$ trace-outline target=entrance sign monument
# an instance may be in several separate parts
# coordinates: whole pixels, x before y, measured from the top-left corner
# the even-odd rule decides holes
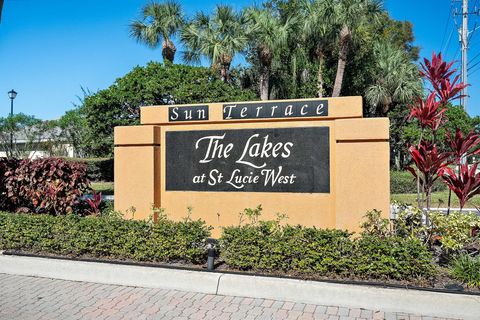
[[[187,207],[193,207],[193,217],[202,219],[214,227],[213,236],[219,236],[221,226],[238,225],[240,211],[262,205],[264,212],[262,219],[274,219],[276,213],[287,214],[287,223],[357,231],[365,211],[378,209],[388,218],[389,206],[389,118],[362,118],[362,97],[342,97],[336,98],[227,103],[141,107],[141,126],[115,127],[115,209],[127,215],[135,208],[134,218],[145,219],[152,213],[152,207],[163,208],[170,219],[181,219],[187,215]]]

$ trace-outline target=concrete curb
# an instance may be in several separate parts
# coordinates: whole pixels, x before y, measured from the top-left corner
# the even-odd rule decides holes
[[[0,255],[0,273],[51,278],[68,280],[141,287],[172,289],[212,294],[280,300],[326,305],[330,305],[361,308],[391,312],[401,312],[449,318],[477,319],[480,312],[480,296],[431,292],[407,289],[380,288],[371,286],[339,284],[311,281],[256,276],[194,271],[103,263],[16,256]]]

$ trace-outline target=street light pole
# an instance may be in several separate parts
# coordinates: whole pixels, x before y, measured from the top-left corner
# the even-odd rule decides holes
[[[10,134],[10,152],[12,157],[13,155],[13,101],[16,97],[17,96],[17,92],[16,91],[12,89],[12,90],[8,92],[8,95],[11,101],[11,105],[10,118],[12,126]]]

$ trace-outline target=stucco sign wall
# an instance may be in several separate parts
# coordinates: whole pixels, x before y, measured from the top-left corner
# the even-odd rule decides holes
[[[238,213],[244,209],[262,204],[266,219],[273,218],[276,213],[286,213],[289,223],[331,228],[357,230],[361,219],[367,210],[380,209],[388,216],[389,198],[389,169],[388,118],[362,119],[362,102],[360,97],[229,103],[143,107],[141,111],[141,126],[115,128],[115,209],[125,213],[135,206],[135,218],[145,218],[150,215],[152,206],[164,208],[169,218],[180,219],[186,215],[187,207],[193,207],[194,217],[201,218],[214,227],[214,236],[219,234],[219,227],[238,223]]]

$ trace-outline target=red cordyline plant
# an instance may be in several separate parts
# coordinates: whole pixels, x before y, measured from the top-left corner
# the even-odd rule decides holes
[[[421,130],[421,134],[417,146],[413,146],[409,148],[409,152],[417,169],[410,167],[408,169],[417,179],[417,189],[418,203],[419,207],[423,207],[423,201],[420,200],[420,183],[422,186],[422,194],[425,193],[427,201],[427,208],[430,208],[430,194],[433,183],[443,172],[449,163],[449,158],[453,153],[455,160],[459,161],[463,155],[465,149],[470,150],[472,146],[478,144],[479,140],[472,132],[465,136],[457,130],[455,137],[448,136],[450,146],[453,152],[445,153],[439,152],[437,146],[429,142],[423,141],[423,136],[425,129],[430,129],[435,139],[438,128],[448,120],[445,114],[446,110],[446,106],[448,102],[462,97],[461,92],[467,85],[459,81],[459,75],[454,76],[457,70],[452,67],[454,62],[448,62],[444,61],[442,55],[433,53],[431,61],[425,58],[421,66],[420,75],[429,81],[433,89],[425,100],[419,99],[414,105],[410,106],[410,111],[408,119],[417,119]]]
[[[410,106],[410,112],[407,119],[409,120],[413,118],[417,119],[420,126],[423,130],[429,128],[433,131],[437,131],[441,124],[445,122],[444,114],[447,109],[445,107],[441,107],[441,105],[436,99],[436,93],[432,92],[427,98],[426,101],[419,99],[416,104]]]
[[[412,146],[408,148],[417,169],[416,171],[413,167],[406,168],[415,176],[422,186],[423,192],[425,192],[428,209],[430,206],[430,195],[433,184],[440,176],[445,168],[448,166],[449,162],[450,153],[444,152],[440,152],[435,144],[423,140],[416,146]],[[421,206],[419,198],[419,206]]]
[[[97,216],[100,215],[100,208],[102,201],[102,195],[101,191],[100,193],[93,192],[92,198],[86,198],[86,201],[89,206],[89,210],[87,212],[91,215]]]
[[[464,135],[461,130],[457,128],[454,136],[449,132],[447,130],[446,137],[446,141],[451,150],[456,162],[459,163],[463,157],[468,157],[480,153],[480,149],[476,148],[480,143],[480,136],[471,130],[468,134]]]
[[[451,77],[457,70],[452,68],[454,61],[446,63],[443,59],[441,52],[437,55],[433,52],[431,61],[425,58],[421,66],[420,74],[430,82],[439,99],[440,104],[444,105],[449,101],[463,97],[460,92],[469,85],[459,82],[460,76],[456,75],[452,82]]]
[[[476,173],[478,164],[477,162],[469,167],[468,163],[460,164],[458,173],[453,169],[449,167],[442,168],[441,176],[451,191],[455,193],[459,200],[460,206],[461,211],[468,200],[472,198],[475,195],[480,194],[480,173]]]

